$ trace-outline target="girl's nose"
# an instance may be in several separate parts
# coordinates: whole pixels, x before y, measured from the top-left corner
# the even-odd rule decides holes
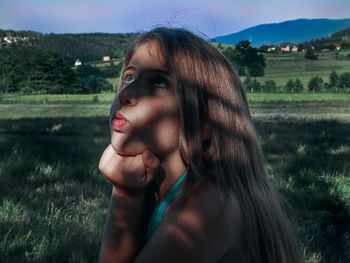
[[[135,106],[137,103],[137,98],[132,93],[131,95],[130,89],[124,88],[119,93],[119,100],[120,104],[127,106]]]

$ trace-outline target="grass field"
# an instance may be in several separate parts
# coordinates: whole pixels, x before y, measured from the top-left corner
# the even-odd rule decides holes
[[[93,94],[89,95],[47,95],[23,96],[3,95],[0,105],[0,212],[0,262],[96,262],[111,191],[111,186],[100,174],[97,167],[100,156],[109,142],[108,121],[109,106],[113,98],[113,94]],[[350,262],[350,98],[348,94],[271,94],[256,93],[248,95],[255,126],[265,157],[269,174],[281,197],[285,202],[285,208],[292,221],[308,263],[321,263]]]
[[[263,84],[266,80],[274,80],[278,86],[283,87],[289,79],[294,79],[299,78],[304,86],[305,88],[312,77],[318,76],[323,78],[324,82],[329,82],[329,75],[332,71],[336,71],[339,74],[350,71],[350,58],[346,56],[350,54],[350,50],[342,50],[339,54],[336,60],[336,51],[331,51],[317,52],[318,60],[310,60],[304,58],[305,53],[299,52],[295,52],[283,54],[274,54],[264,53],[266,60],[265,76],[256,78]]]
[[[11,104],[15,103],[26,104],[89,104],[93,103],[98,104],[109,104],[114,100],[115,93],[102,93],[98,94],[74,94],[70,95],[60,94],[38,94],[32,95],[10,94],[0,94],[0,104]],[[254,93],[247,93],[248,100],[254,102],[270,102],[274,101],[293,102],[316,101],[341,101],[350,102],[350,93],[261,93],[258,92]]]

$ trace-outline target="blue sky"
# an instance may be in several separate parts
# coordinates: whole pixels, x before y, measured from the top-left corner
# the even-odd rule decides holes
[[[129,1],[111,0],[0,0],[0,29],[29,30],[46,33],[67,33],[108,32],[112,33],[125,32],[135,32],[146,31],[156,26],[178,26],[185,27],[194,31],[203,33],[209,37],[233,33],[258,24],[281,22],[287,20],[291,20],[299,18],[329,18],[333,19],[350,18],[350,0],[174,0],[170,1],[150,0],[133,0]]]

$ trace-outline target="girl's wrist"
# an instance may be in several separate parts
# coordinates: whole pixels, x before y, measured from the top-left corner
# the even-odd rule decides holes
[[[143,199],[145,195],[146,189],[141,188],[139,189],[124,189],[118,186],[114,185],[113,184],[112,195],[112,196],[120,198],[134,198],[139,199],[137,198]]]

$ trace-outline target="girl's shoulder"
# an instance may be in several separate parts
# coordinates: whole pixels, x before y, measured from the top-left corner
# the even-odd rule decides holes
[[[204,262],[211,262],[206,260],[211,257],[214,263],[227,254],[240,249],[242,241],[241,234],[242,228],[241,209],[237,199],[233,192],[229,194],[229,198],[225,198],[221,189],[207,176],[203,176],[194,186],[193,191],[183,207],[178,207],[175,201],[166,212],[164,219],[159,228],[159,235],[161,235],[163,240],[171,238],[175,239],[177,243],[185,247],[192,247],[193,253],[199,256],[203,256]],[[198,252],[196,253],[196,247],[198,247]]]
[[[195,211],[202,218],[203,222],[208,229],[215,229],[216,235],[221,234],[223,238],[227,237],[227,242],[232,244],[240,238],[242,226],[241,213],[241,208],[237,198],[233,191],[231,191],[225,195],[223,189],[219,186],[208,176],[203,176],[195,185],[192,193],[185,205],[182,213],[190,213]]]

